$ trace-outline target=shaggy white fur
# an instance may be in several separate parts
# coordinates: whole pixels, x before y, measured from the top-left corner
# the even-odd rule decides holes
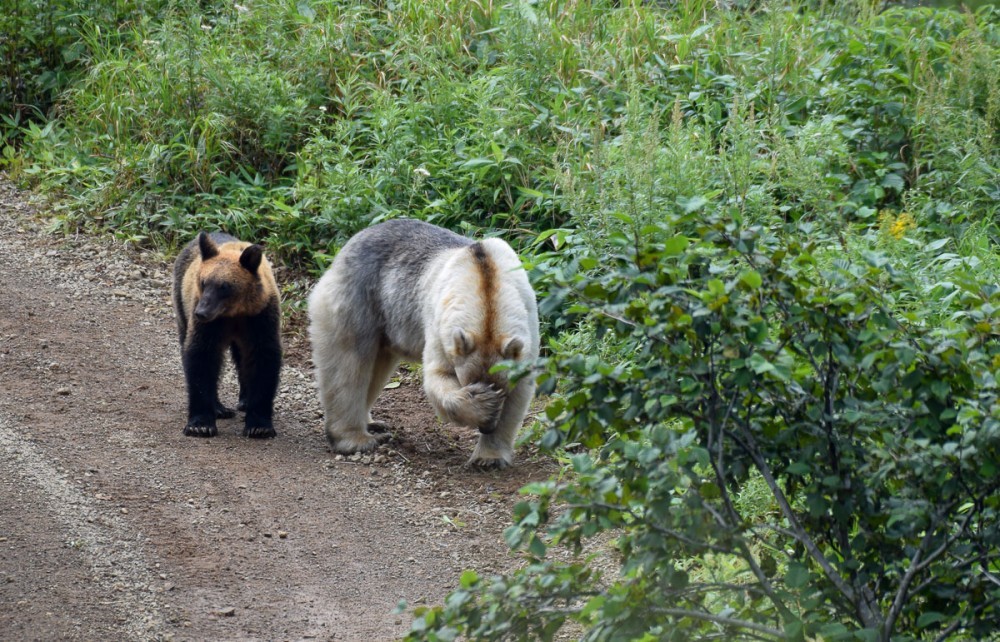
[[[369,450],[386,437],[385,426],[372,421],[370,409],[400,360],[423,361],[425,394],[442,419],[481,430],[470,464],[503,467],[512,463],[514,442],[536,388],[532,377],[526,376],[511,387],[504,373],[489,373],[490,367],[504,360],[531,362],[539,355],[539,331],[535,296],[517,255],[503,240],[491,239],[476,243],[429,224],[413,221],[393,221],[370,228],[350,239],[309,297],[310,330],[320,398],[325,412],[325,432],[336,451],[346,453]]]

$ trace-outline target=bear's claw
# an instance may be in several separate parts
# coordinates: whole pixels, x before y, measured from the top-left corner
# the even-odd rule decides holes
[[[183,433],[185,436],[200,437],[213,437],[217,435],[217,427],[214,425],[209,426],[203,425],[193,425],[189,424],[184,429]]]

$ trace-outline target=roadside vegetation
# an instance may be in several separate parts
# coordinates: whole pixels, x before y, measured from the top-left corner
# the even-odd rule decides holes
[[[99,231],[170,250],[206,227],[265,241],[272,255],[304,276],[317,276],[350,235],[382,219],[411,216],[471,234],[501,234],[522,251],[539,294],[547,344],[538,375],[547,400],[543,419],[524,435],[566,464],[559,478],[526,488],[505,537],[527,562],[510,577],[487,577],[470,568],[443,605],[417,608],[411,640],[552,639],[563,630],[587,640],[909,640],[998,639],[1000,602],[1000,9],[987,3],[973,12],[861,1],[506,2],[439,0],[386,2],[154,0],[100,5],[79,0],[5,0],[12,10],[0,12],[0,161],[10,176],[52,197],[55,229]],[[614,555],[616,572],[598,573],[589,555]]]

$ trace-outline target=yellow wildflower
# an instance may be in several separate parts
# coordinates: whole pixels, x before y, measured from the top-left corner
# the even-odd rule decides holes
[[[911,230],[916,229],[917,225],[915,220],[911,214],[907,212],[902,212],[895,214],[887,210],[883,210],[878,217],[880,227],[883,233],[897,240],[901,240]]]
[[[904,237],[908,231],[916,228],[916,223],[912,215],[906,212],[901,212],[896,218],[889,232],[898,240]]]

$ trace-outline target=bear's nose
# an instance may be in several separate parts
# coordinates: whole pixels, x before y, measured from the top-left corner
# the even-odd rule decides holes
[[[202,322],[208,322],[214,319],[215,312],[212,306],[202,299],[194,309],[194,316],[197,321]]]

